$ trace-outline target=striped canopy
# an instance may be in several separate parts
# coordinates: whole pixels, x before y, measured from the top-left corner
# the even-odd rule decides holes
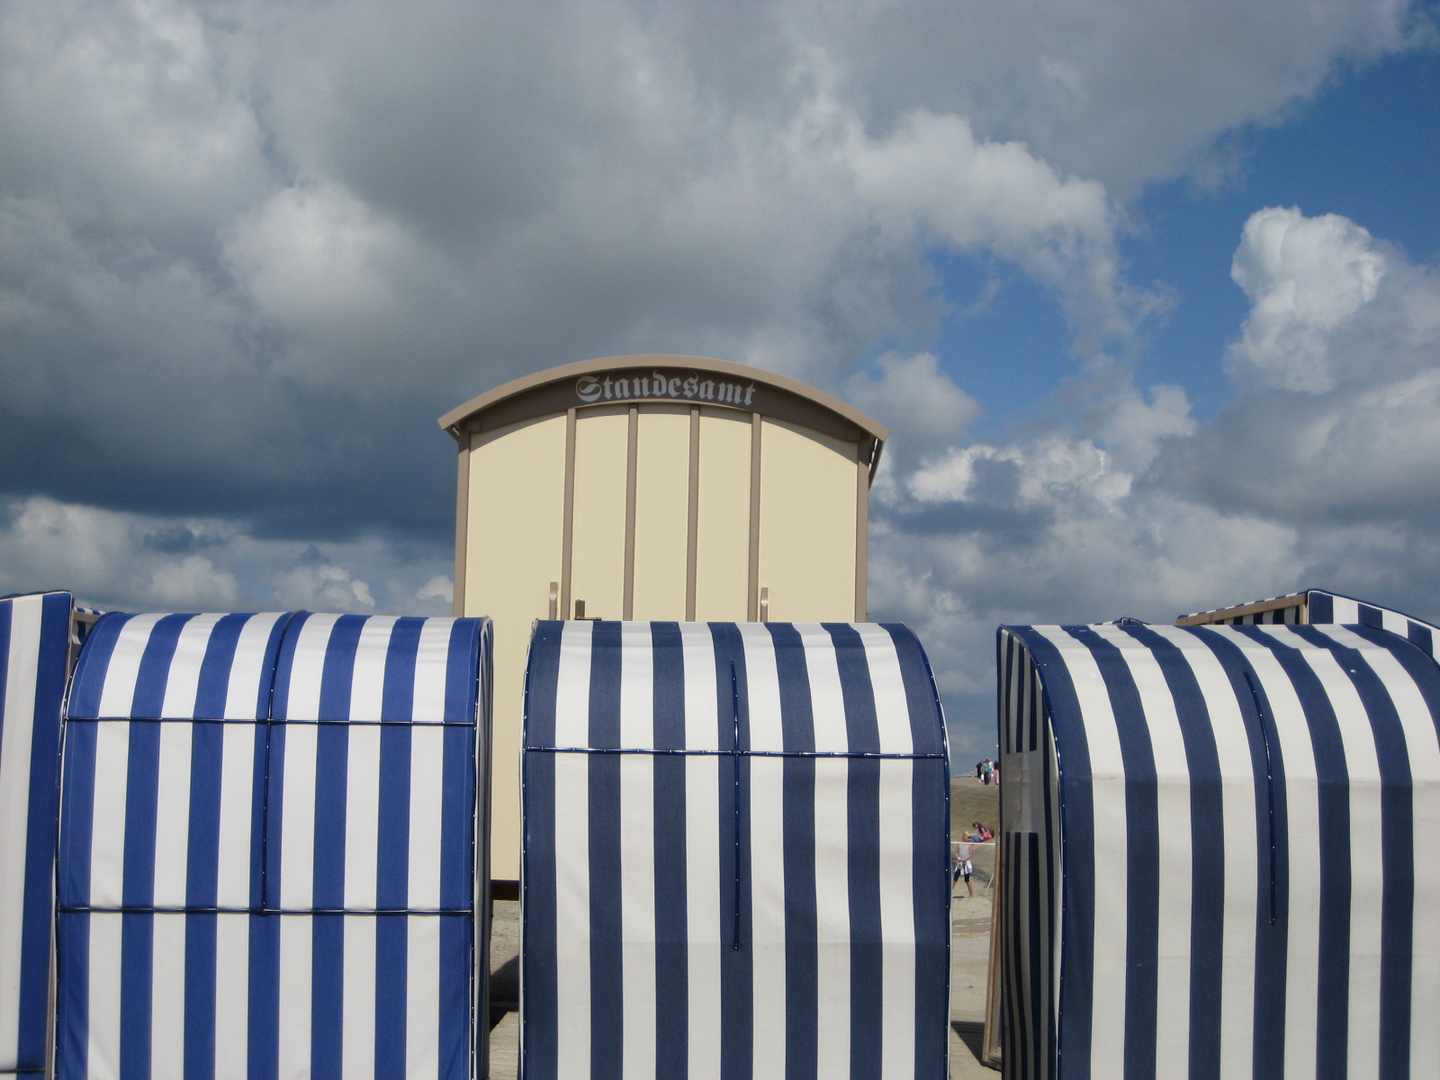
[[[488,872],[476,844],[488,738],[489,623],[484,620],[269,614],[108,616],[100,618],[80,655],[67,720],[60,857],[58,1077],[223,1077],[338,1076],[471,1078],[483,1074],[483,1042],[472,1018],[483,1008],[484,904],[476,901],[475,880]]]
[[[523,747],[523,858],[522,1071],[527,1080],[587,1077],[945,1077],[947,1068],[949,904],[948,773],[943,717],[924,652],[904,626],[851,625],[539,622],[531,640]]]
[[[1440,862],[1424,845],[1440,826],[1440,667],[1406,638],[1368,625],[1268,625],[1175,627],[1130,625],[1007,628],[999,630],[1002,773],[1003,985],[1007,1075],[1018,1077],[1433,1077],[1440,1047]]]
[[[1236,625],[1273,624],[1311,624],[1367,625],[1387,630],[1405,637],[1428,655],[1433,656],[1436,642],[1440,637],[1440,628],[1398,611],[1321,589],[1308,590],[1255,602],[1181,616],[1177,623],[1185,625],[1230,624]]]
[[[53,887],[61,732],[61,711],[68,672],[72,599],[69,593],[49,593],[0,599],[0,1077],[41,1076],[46,1070],[51,970]]]

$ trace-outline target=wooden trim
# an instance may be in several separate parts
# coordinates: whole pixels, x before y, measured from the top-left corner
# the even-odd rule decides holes
[[[856,446],[857,458],[855,576],[855,621],[868,622],[868,504],[870,480],[870,470],[865,458],[863,441]]]
[[[685,617],[686,622],[695,622],[698,575],[698,519],[700,447],[700,410],[697,405],[690,409],[688,493],[687,500],[687,551]]]
[[[1307,593],[1298,593],[1272,599],[1180,617],[1176,621],[1176,625],[1183,626],[1213,624],[1228,620],[1290,607],[1298,607],[1305,614]]]
[[[633,602],[634,596],[638,453],[638,406],[630,405],[628,412],[626,498],[622,614],[623,621],[633,620]]]
[[[576,410],[570,407],[566,414],[566,437],[564,475],[562,541],[562,560],[559,606],[562,619],[569,618],[573,557],[574,495],[576,447]]]
[[[749,527],[749,555],[747,601],[747,621],[753,622],[758,621],[760,556],[760,500],[762,433],[762,414],[752,412]]]
[[[472,436],[465,432],[459,440],[457,471],[457,489],[453,586],[452,591],[452,614],[458,617],[465,615],[467,551],[468,543],[468,498],[470,482],[470,459]]]

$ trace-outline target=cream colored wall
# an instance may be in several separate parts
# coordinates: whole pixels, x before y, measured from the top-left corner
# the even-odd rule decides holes
[[[700,418],[699,487],[697,533],[696,619],[700,621],[744,621],[747,617],[749,550],[751,415],[702,410]]]
[[[571,604],[570,616],[574,614],[573,600],[585,600],[587,618],[622,619],[629,411],[623,410],[588,410],[579,412],[576,426]]]
[[[549,583],[561,577],[566,419],[563,415],[515,425],[473,437],[471,450],[464,610],[467,615],[489,615],[494,622],[494,708],[491,841],[491,876],[500,879],[518,879],[520,823],[520,730],[523,705],[523,680],[532,620],[548,617]]]
[[[671,620],[684,618],[686,597],[690,431],[689,408],[660,406],[643,409],[637,415],[633,620]]]
[[[857,512],[856,445],[766,417],[762,422],[759,551],[759,587],[769,587],[769,621],[849,621],[855,617],[856,516]]]

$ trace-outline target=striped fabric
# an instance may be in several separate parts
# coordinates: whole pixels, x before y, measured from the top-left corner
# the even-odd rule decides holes
[[[486,620],[302,615],[109,615],[98,621],[81,655],[72,693],[65,759],[61,848],[57,1075],[65,1077],[474,1077],[481,1067],[470,1016],[479,1005],[476,935],[477,720],[488,720],[488,693],[479,682],[490,645]]]
[[[1256,602],[1181,616],[1177,622],[1182,625],[1215,624],[1247,625],[1264,624],[1352,625],[1360,624],[1378,627],[1407,638],[1428,655],[1435,656],[1435,642],[1440,639],[1440,627],[1393,610],[1320,589],[1311,590]]]
[[[1440,1049],[1440,865],[1421,839],[1440,825],[1440,667],[1406,639],[1371,626],[1106,626],[1013,627],[1000,630],[1005,842],[1002,883],[1007,1075],[1018,1077],[1433,1077]]]
[[[522,1073],[528,1080],[590,1077],[945,1077],[947,1069],[949,904],[948,771],[943,717],[923,650],[904,626],[540,622],[531,641],[523,754]]]
[[[67,679],[72,598],[68,593],[51,593],[0,599],[0,1077],[43,1075],[47,1065],[53,912],[53,890],[62,704]]]

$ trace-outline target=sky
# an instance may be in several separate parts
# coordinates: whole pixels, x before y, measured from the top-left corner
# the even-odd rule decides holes
[[[453,551],[453,446],[435,418],[507,379],[578,359],[632,353],[688,353],[742,361],[805,380],[864,409],[893,432],[872,494],[871,617],[911,623],[930,653],[961,762],[994,752],[994,630],[999,624],[1147,620],[1320,586],[1440,621],[1440,10],[1434,2],[1077,0],[760,2],[328,3],[13,0],[0,7],[0,594],[61,587],[104,609],[449,613]]]

